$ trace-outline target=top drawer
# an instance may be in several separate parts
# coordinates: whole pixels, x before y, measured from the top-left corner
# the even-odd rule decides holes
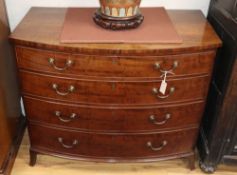
[[[163,74],[162,71],[167,70],[171,70],[175,76],[183,76],[195,74],[207,74],[211,72],[214,59],[215,55],[214,51],[200,53],[179,55],[168,56],[140,57],[132,57],[100,56],[79,55],[75,55],[67,53],[61,53],[29,48],[21,47],[17,46],[16,49],[18,64],[20,68],[36,71],[67,75],[68,76],[90,76],[113,77],[126,77],[155,78],[159,77]]]

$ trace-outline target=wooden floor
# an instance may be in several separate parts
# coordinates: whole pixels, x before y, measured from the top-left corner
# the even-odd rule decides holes
[[[27,132],[25,135],[12,171],[12,175],[161,175],[185,175],[189,174],[194,175],[200,175],[204,174],[199,168],[197,164],[195,171],[190,171],[187,167],[187,163],[185,159],[179,159],[175,160],[152,163],[132,164],[114,164],[88,163],[79,161],[75,161],[67,160],[59,158],[47,156],[38,156],[37,163],[35,167],[28,166],[29,158],[28,149],[29,151],[29,142]],[[227,166],[221,165],[216,172],[215,175],[237,175],[237,166]]]

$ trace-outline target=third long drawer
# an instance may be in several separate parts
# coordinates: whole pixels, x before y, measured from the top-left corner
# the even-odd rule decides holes
[[[24,100],[27,116],[30,121],[59,127],[70,128],[78,130],[108,132],[145,132],[183,128],[195,126],[198,128],[203,111],[204,105],[204,101],[196,101],[198,102],[171,105],[141,106],[114,107],[108,106],[95,106],[79,105],[68,103],[63,103],[55,101],[49,101],[28,96],[24,96]]]

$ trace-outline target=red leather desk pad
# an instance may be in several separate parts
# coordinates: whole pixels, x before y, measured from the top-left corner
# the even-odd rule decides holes
[[[161,7],[157,8],[142,8],[141,10],[143,15],[145,19],[141,26],[136,29],[127,30],[121,31],[112,31],[104,29],[94,23],[93,19],[93,15],[97,8],[68,8],[65,18],[60,40],[63,43],[173,43],[182,43],[182,38],[178,34],[176,30],[165,9]]]

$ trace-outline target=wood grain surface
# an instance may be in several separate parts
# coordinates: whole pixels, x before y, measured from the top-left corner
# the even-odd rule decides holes
[[[56,50],[90,54],[91,54],[93,50],[93,54],[120,55],[162,55],[182,53],[191,53],[206,50],[210,50],[215,49],[221,45],[221,42],[211,26],[206,20],[201,11],[193,11],[169,10],[168,13],[177,31],[183,40],[183,44],[111,44],[62,44],[59,39],[61,34],[63,24],[67,9],[68,8],[41,8],[33,7],[11,35],[11,39],[17,44],[21,44],[26,46],[37,47],[50,50]]]
[[[155,56],[115,56],[86,55],[80,54],[71,54],[68,52],[57,52],[37,49],[22,47],[17,46],[16,49],[17,59],[19,68],[21,68],[33,71],[39,71],[47,73],[52,73],[70,77],[81,76],[108,77],[113,78],[117,77],[130,78],[152,78],[159,77],[163,74],[162,70],[172,70],[173,74],[168,74],[168,76],[186,76],[202,74],[207,74],[211,71],[215,56],[215,51],[202,52],[198,53],[184,54],[177,55]],[[67,63],[69,60],[73,62],[72,66],[67,66]],[[54,59],[54,63],[50,65],[49,58]],[[160,68],[156,68],[157,63],[159,62]],[[178,65],[175,69],[174,66],[176,61]],[[58,68],[64,69],[66,70],[55,70]],[[55,69],[54,67],[58,67]]]
[[[203,110],[203,106],[195,105],[206,100],[216,49],[222,44],[216,34],[200,11],[167,11],[184,42],[180,44],[97,44],[62,44],[59,39],[65,15],[66,8],[32,8],[13,33],[11,39],[16,47],[17,57],[22,94],[25,99],[32,97],[39,102],[26,103],[27,115],[32,115],[27,119],[31,138],[31,158],[30,165],[35,165],[37,154],[46,154],[81,160],[97,161],[102,160],[108,163],[112,160],[141,162],[154,161],[185,157],[189,159],[189,168],[194,170],[194,154],[193,150],[197,139],[199,124]],[[168,128],[156,129],[148,124],[149,118],[142,116],[148,114],[148,107],[150,112],[158,114],[164,117],[166,111],[172,112],[173,120]],[[50,110],[56,110],[60,108],[58,119],[65,122],[65,116],[72,115],[73,111],[80,112],[84,121],[84,128],[77,124],[68,127],[58,124],[54,116],[49,115]],[[162,94],[158,91],[162,82],[161,70],[170,70],[171,68],[175,75],[166,77],[167,87],[166,93]],[[168,119],[153,116],[153,120],[163,121]],[[63,71],[55,70],[67,66]],[[99,122],[107,117],[106,123]],[[41,112],[46,115],[40,119]],[[138,118],[133,122],[132,117]],[[84,116],[91,119],[87,121]],[[44,107],[44,111],[38,107]],[[187,107],[183,108],[184,103]],[[191,111],[192,107],[196,110]]]
[[[139,132],[154,131],[174,129],[195,126],[199,126],[201,115],[205,106],[204,101],[200,101],[189,103],[185,103],[177,105],[158,105],[142,107],[138,106],[122,107],[95,106],[81,105],[69,103],[61,103],[57,101],[44,100],[28,96],[24,96],[24,103],[26,108],[26,112],[29,120],[47,125],[48,124],[60,127],[75,129],[84,131],[117,132]],[[60,113],[59,117],[56,112]],[[72,118],[73,112],[75,117]],[[166,118],[168,114],[170,118]],[[150,119],[152,115],[154,119]]]
[[[25,95],[30,94],[42,97],[46,97],[51,99],[55,99],[77,103],[94,104],[117,105],[126,105],[130,104],[147,105],[159,104],[175,102],[181,102],[193,100],[205,100],[208,89],[210,76],[199,76],[190,78],[174,79],[167,79],[168,86],[165,94],[164,95],[158,92],[161,85],[161,80],[151,81],[139,81],[130,82],[126,81],[120,82],[98,80],[82,79],[71,79],[66,77],[62,77],[52,76],[24,71],[20,71],[21,84],[22,92]],[[76,89],[72,92],[68,93],[69,89],[69,88],[73,86]],[[52,88],[55,83],[58,87],[57,90]],[[154,93],[152,89],[157,88],[158,93]],[[67,93],[67,95],[59,95],[57,91],[61,93]],[[171,88],[175,88],[175,91],[172,93],[170,92]],[[166,98],[161,98],[164,96],[169,96]]]
[[[171,131],[154,133],[115,133],[81,132],[76,131],[50,127],[43,125],[37,125],[32,122],[28,125],[30,136],[31,146],[31,150],[41,153],[47,153],[51,155],[56,155],[64,157],[69,157],[73,159],[84,159],[111,162],[134,162],[139,161],[144,162],[146,158],[147,161],[158,160],[163,158],[164,159],[172,157],[181,157],[186,154],[191,154],[195,145],[197,127],[188,129],[183,129]],[[154,150],[146,144],[150,142],[154,148],[159,148],[159,150]],[[39,137],[39,132],[42,135]],[[167,142],[166,145],[162,143]],[[61,141],[58,139],[61,138]]]
[[[29,163],[29,143],[28,132],[25,135],[13,168],[12,175],[67,175],[81,175],[79,174],[88,175],[112,175],[110,174],[119,175],[123,174],[130,175],[191,175],[206,175],[198,167],[198,156],[196,156],[196,170],[190,171],[186,166],[186,159],[178,159],[158,162],[152,163],[121,163],[117,164],[105,163],[93,163],[63,159],[51,156],[42,155],[38,155],[37,165],[33,168],[29,166],[28,161]],[[215,175],[236,175],[237,170],[237,166],[228,166],[220,165],[218,169],[215,173]]]

